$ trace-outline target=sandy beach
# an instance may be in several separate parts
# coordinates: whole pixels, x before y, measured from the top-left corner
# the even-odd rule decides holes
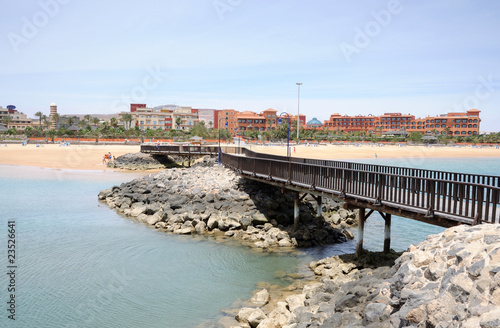
[[[140,151],[140,146],[136,145],[78,145],[62,146],[49,144],[37,147],[33,143],[23,146],[19,144],[9,144],[8,146],[0,145],[0,164],[34,166],[48,168],[86,170],[112,170],[102,163],[104,154],[109,152],[116,157],[128,153],[135,153]],[[310,147],[303,145],[291,147],[292,157],[302,157],[322,159],[342,159],[340,160],[371,158],[413,158],[436,157],[500,157],[500,149],[493,148],[453,147],[434,147],[412,146],[401,147],[392,145],[379,146],[369,145],[356,146],[352,145],[333,145]],[[251,146],[252,150],[266,153],[286,156],[286,146]]]
[[[18,144],[0,145],[0,164],[34,166],[39,167],[61,169],[86,170],[116,170],[108,168],[103,162],[104,154],[111,152],[112,156],[117,157],[127,153],[135,153],[140,151],[140,145],[80,145],[60,146],[57,144],[46,144],[38,147],[34,144],[29,144],[25,146]]]

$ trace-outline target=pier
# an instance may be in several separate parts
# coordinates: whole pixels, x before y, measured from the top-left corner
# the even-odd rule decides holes
[[[309,194],[317,201],[317,216],[321,217],[321,206],[323,197],[341,197],[347,209],[357,209],[359,213],[357,254],[362,253],[365,221],[377,210],[385,221],[384,244],[384,252],[390,251],[391,225],[393,215],[444,227],[450,227],[462,224],[473,225],[485,223],[500,223],[500,176],[493,176],[428,170],[338,161],[320,160],[272,155],[254,152],[245,148],[223,147],[221,163],[244,177],[281,188],[283,192],[294,193],[294,224],[298,225],[300,200]],[[159,146],[155,151],[150,148],[156,146],[141,146],[141,151],[166,155],[171,154],[179,155],[186,152],[185,146]],[[194,148],[196,154],[217,155],[218,147],[200,147]],[[189,153],[193,154],[190,148]]]

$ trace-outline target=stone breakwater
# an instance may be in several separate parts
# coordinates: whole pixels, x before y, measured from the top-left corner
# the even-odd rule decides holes
[[[148,154],[138,153],[129,153],[118,157],[113,161],[107,164],[108,167],[112,168],[132,170],[152,170],[163,169],[177,166],[174,160],[171,159],[166,156],[153,156]]]
[[[310,263],[310,267],[317,277],[317,281],[304,286],[301,293],[292,295],[280,300],[269,299],[266,289],[260,291],[253,297],[262,303],[251,302],[254,306],[241,309],[235,318],[238,322],[231,327],[251,328],[360,327],[440,327],[487,328],[500,327],[500,225],[484,225],[472,227],[460,226],[451,228],[438,235],[432,235],[416,246],[412,246],[396,260],[392,267],[387,265],[391,257],[367,252],[360,260],[354,260],[352,255],[335,256]],[[275,306],[270,308],[264,305],[274,301]]]
[[[206,234],[236,239],[245,244],[259,248],[311,246],[343,242],[353,236],[346,228],[355,222],[355,213],[342,209],[340,202],[333,200],[323,200],[323,216],[318,220],[315,216],[315,204],[311,197],[305,197],[300,206],[300,225],[298,229],[293,229],[293,195],[283,192],[278,188],[239,177],[231,170],[218,166],[208,167],[202,160],[199,165],[188,169],[176,168],[167,170],[125,183],[99,193],[99,199],[106,202],[108,206],[127,216],[154,227],[159,230],[179,234]]]

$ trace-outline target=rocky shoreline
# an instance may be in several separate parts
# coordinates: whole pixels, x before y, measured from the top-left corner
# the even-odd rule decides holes
[[[168,157],[164,156],[153,156],[148,154],[138,153],[129,153],[118,157],[113,161],[108,163],[107,167],[111,168],[131,170],[137,170],[141,171],[146,170],[154,170],[170,168],[178,166],[174,160]]]
[[[252,298],[265,302],[264,307],[251,300],[250,306],[240,309],[235,316],[236,323],[231,328],[294,328],[317,327],[331,328],[340,327],[440,327],[487,328],[500,327],[500,225],[483,225],[479,226],[461,226],[450,228],[438,235],[432,235],[416,246],[411,245],[408,250],[394,261],[398,253],[386,254],[368,253],[356,260],[352,255],[335,256],[312,262],[309,266],[316,276],[316,281],[306,284],[299,293],[276,300],[272,300],[264,288]],[[274,306],[266,307],[269,301],[274,301]]]
[[[230,170],[219,166],[209,166],[206,158],[188,169],[174,168],[131,181],[100,192],[98,197],[110,207],[125,215],[162,231],[177,234],[189,235],[194,234],[220,236],[235,239],[246,245],[262,249],[316,246],[343,242],[354,237],[347,228],[355,223],[356,213],[342,209],[341,201],[329,200],[323,202],[323,215],[317,220],[314,199],[309,196],[304,198],[300,206],[300,224],[298,229],[293,228],[293,196],[271,186],[242,178]]]

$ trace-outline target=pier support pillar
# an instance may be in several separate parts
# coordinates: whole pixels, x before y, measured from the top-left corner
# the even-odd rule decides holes
[[[298,229],[299,221],[299,211],[300,201],[299,194],[298,192],[294,192],[294,229]]]
[[[384,253],[388,253],[390,252],[391,234],[391,214],[385,214],[384,218],[385,222],[384,235]]]
[[[317,204],[317,209],[316,213],[317,221],[317,226],[323,226],[322,208],[322,198],[323,197],[319,196],[316,198]]]
[[[356,247],[356,258],[358,258],[361,256],[363,249],[364,227],[366,221],[365,208],[359,208],[358,217],[358,239]]]

